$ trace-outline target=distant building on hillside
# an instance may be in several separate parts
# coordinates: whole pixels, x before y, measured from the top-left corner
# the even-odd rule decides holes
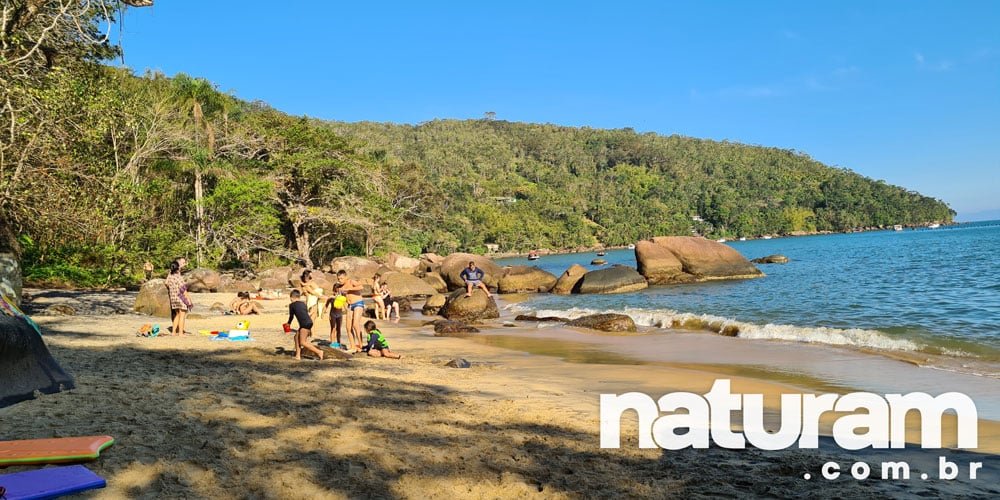
[[[703,218],[699,215],[692,215],[691,218],[692,221],[697,222],[704,222]]]
[[[485,245],[489,253],[497,253],[499,250],[499,244],[491,243],[490,243],[485,244]]]

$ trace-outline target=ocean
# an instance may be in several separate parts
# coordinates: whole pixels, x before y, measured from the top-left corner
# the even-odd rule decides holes
[[[650,287],[640,292],[605,295],[535,295],[527,301],[510,306],[510,312],[573,317],[600,312],[624,312],[654,333],[667,333],[676,328],[703,330],[707,333],[738,330],[737,337],[765,341],[808,342],[884,351],[901,351],[981,361],[994,366],[1000,358],[1000,220],[928,228],[725,242],[749,259],[777,253],[789,257],[789,264],[757,265],[768,276],[758,279]],[[523,257],[497,260],[500,265],[536,265],[558,276],[574,263],[593,269],[606,267],[589,265],[596,253],[548,255],[532,262]],[[610,264],[636,265],[633,250],[613,250],[603,257]]]

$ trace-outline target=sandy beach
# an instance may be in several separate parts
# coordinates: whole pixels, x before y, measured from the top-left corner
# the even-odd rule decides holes
[[[980,420],[979,453],[948,450],[844,451],[829,444],[818,450],[639,450],[633,425],[624,425],[622,449],[599,448],[598,395],[634,391],[657,395],[680,390],[704,393],[718,377],[733,379],[733,392],[763,393],[771,405],[782,392],[815,392],[809,379],[777,378],[754,370],[718,369],[709,364],[655,362],[605,346],[602,335],[589,347],[572,347],[568,332],[546,331],[543,345],[566,345],[545,354],[539,346],[502,340],[539,336],[536,326],[487,325],[479,339],[437,338],[419,315],[380,325],[393,348],[405,356],[399,361],[363,357],[297,362],[291,358],[292,340],[281,332],[287,301],[267,301],[265,315],[251,318],[252,342],[214,341],[205,336],[142,338],[133,334],[142,324],[168,321],[135,315],[85,316],[35,316],[56,359],[76,377],[77,389],[0,409],[0,439],[106,434],[118,442],[88,467],[108,479],[108,488],[89,495],[101,498],[351,498],[678,497],[740,496],[797,497],[818,493],[845,498],[911,495],[988,497],[1000,494],[997,478],[1000,435],[996,422]],[[939,455],[964,464],[974,459],[985,463],[978,480],[856,481],[845,476],[833,481],[815,479],[823,463],[834,460],[845,470],[854,462],[909,459],[915,473],[935,472]],[[210,304],[232,298],[221,294],[195,294],[196,316],[187,323],[192,332],[231,328],[240,318],[207,313]],[[473,363],[469,369],[447,368],[445,362],[460,357]],[[325,340],[329,329],[320,321],[315,336]]]

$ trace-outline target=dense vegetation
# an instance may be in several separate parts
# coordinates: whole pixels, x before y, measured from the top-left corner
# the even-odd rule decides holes
[[[621,130],[598,130],[514,123],[493,120],[435,121],[415,126],[366,123],[331,123],[286,115],[260,102],[245,102],[217,91],[210,82],[186,76],[142,75],[101,65],[118,51],[97,29],[123,6],[119,1],[62,1],[30,9],[32,2],[10,2],[17,16],[3,18],[0,27],[0,233],[0,248],[21,253],[28,280],[97,285],[132,282],[145,259],[160,265],[176,255],[186,255],[201,265],[243,267],[300,259],[311,265],[344,254],[480,251],[490,242],[507,251],[627,243],[651,235],[703,233],[712,236],[737,236],[950,220],[954,213],[941,202],[843,170],[826,167],[801,154],[775,149]]]

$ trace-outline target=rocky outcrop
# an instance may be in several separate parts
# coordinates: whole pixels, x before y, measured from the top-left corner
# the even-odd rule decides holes
[[[648,285],[644,277],[634,269],[628,266],[617,265],[612,267],[588,272],[580,279],[573,291],[577,293],[590,294],[602,294],[630,292],[645,289]]]
[[[672,236],[668,237],[655,237],[650,242],[638,242],[635,249],[637,263],[643,274],[652,284],[657,284],[728,279],[738,279],[759,277],[764,275],[738,252],[727,245],[699,237]],[[664,253],[669,252],[682,265],[679,273],[675,262]]]
[[[556,283],[550,291],[555,294],[570,294],[576,286],[577,284],[587,272],[586,268],[578,264],[574,264],[563,273],[558,279]]]
[[[571,321],[567,318],[552,316],[539,317],[535,315],[519,315],[515,317],[515,321],[545,322],[568,322]]]
[[[487,257],[465,253],[454,253],[445,258],[441,264],[440,273],[448,285],[450,289],[463,288],[466,286],[460,276],[462,270],[465,269],[470,261],[474,261],[478,267],[484,271],[485,275],[483,281],[488,287],[492,288],[496,287],[500,278],[504,274],[504,270]]]
[[[188,286],[188,291],[195,293],[202,293],[217,292],[221,286],[221,277],[219,273],[213,270],[202,268],[197,268],[186,274],[185,279]]]
[[[479,333],[478,329],[463,322],[464,321],[450,320],[440,320],[434,322],[434,326],[435,336],[440,337],[467,337],[475,333]]]
[[[789,260],[785,255],[775,254],[750,260],[752,263],[763,264],[784,264],[789,262]]]
[[[573,320],[567,323],[567,326],[586,328],[610,332],[635,332],[637,329],[633,319],[627,315],[619,314],[606,313],[584,316]]]
[[[463,288],[462,290],[457,290],[448,295],[445,303],[441,309],[440,314],[446,318],[455,320],[466,321],[475,321],[485,319],[492,319],[499,318],[499,310],[495,300],[491,297],[487,297],[486,293],[479,289],[474,290],[471,297],[466,297],[466,293]]]
[[[422,315],[431,316],[439,314],[440,310],[446,302],[447,298],[441,294],[436,294],[429,297],[425,302],[422,308]]]
[[[448,290],[448,286],[440,274],[436,272],[428,272],[422,279],[432,287],[439,293],[446,293]]]
[[[503,277],[498,280],[498,291],[503,294],[512,293],[541,293],[548,292],[556,284],[557,278],[553,275],[535,266],[513,266],[508,268]]]
[[[405,273],[412,274],[420,268],[421,264],[421,260],[410,257],[401,255],[397,253],[390,253],[386,259],[386,263],[391,267]]]
[[[385,274],[381,278],[384,284],[388,286],[393,297],[426,297],[438,294],[438,291],[425,281],[412,275],[401,272],[390,272]]]
[[[349,277],[359,280],[364,279],[370,279],[379,269],[381,265],[371,260],[360,257],[350,256],[346,256],[333,259],[330,264],[331,272],[335,275],[338,271],[343,270],[347,273]]]
[[[238,280],[228,275],[222,275],[218,291],[224,293],[253,292],[258,290],[260,282],[259,281],[243,280]]]
[[[160,317],[169,318],[171,312],[168,292],[164,279],[153,279],[143,284],[136,298],[133,310],[138,313],[143,314]]]
[[[20,304],[21,300],[23,284],[21,270],[18,260],[14,254],[10,253],[0,253],[0,294],[6,295],[11,298],[16,304]]]
[[[259,288],[266,290],[284,290],[290,286],[290,279],[297,274],[301,275],[301,269],[287,266],[265,270],[258,273],[259,283]]]
[[[590,264],[593,265],[606,265],[607,263],[606,259],[601,258],[597,258],[592,260]]]

